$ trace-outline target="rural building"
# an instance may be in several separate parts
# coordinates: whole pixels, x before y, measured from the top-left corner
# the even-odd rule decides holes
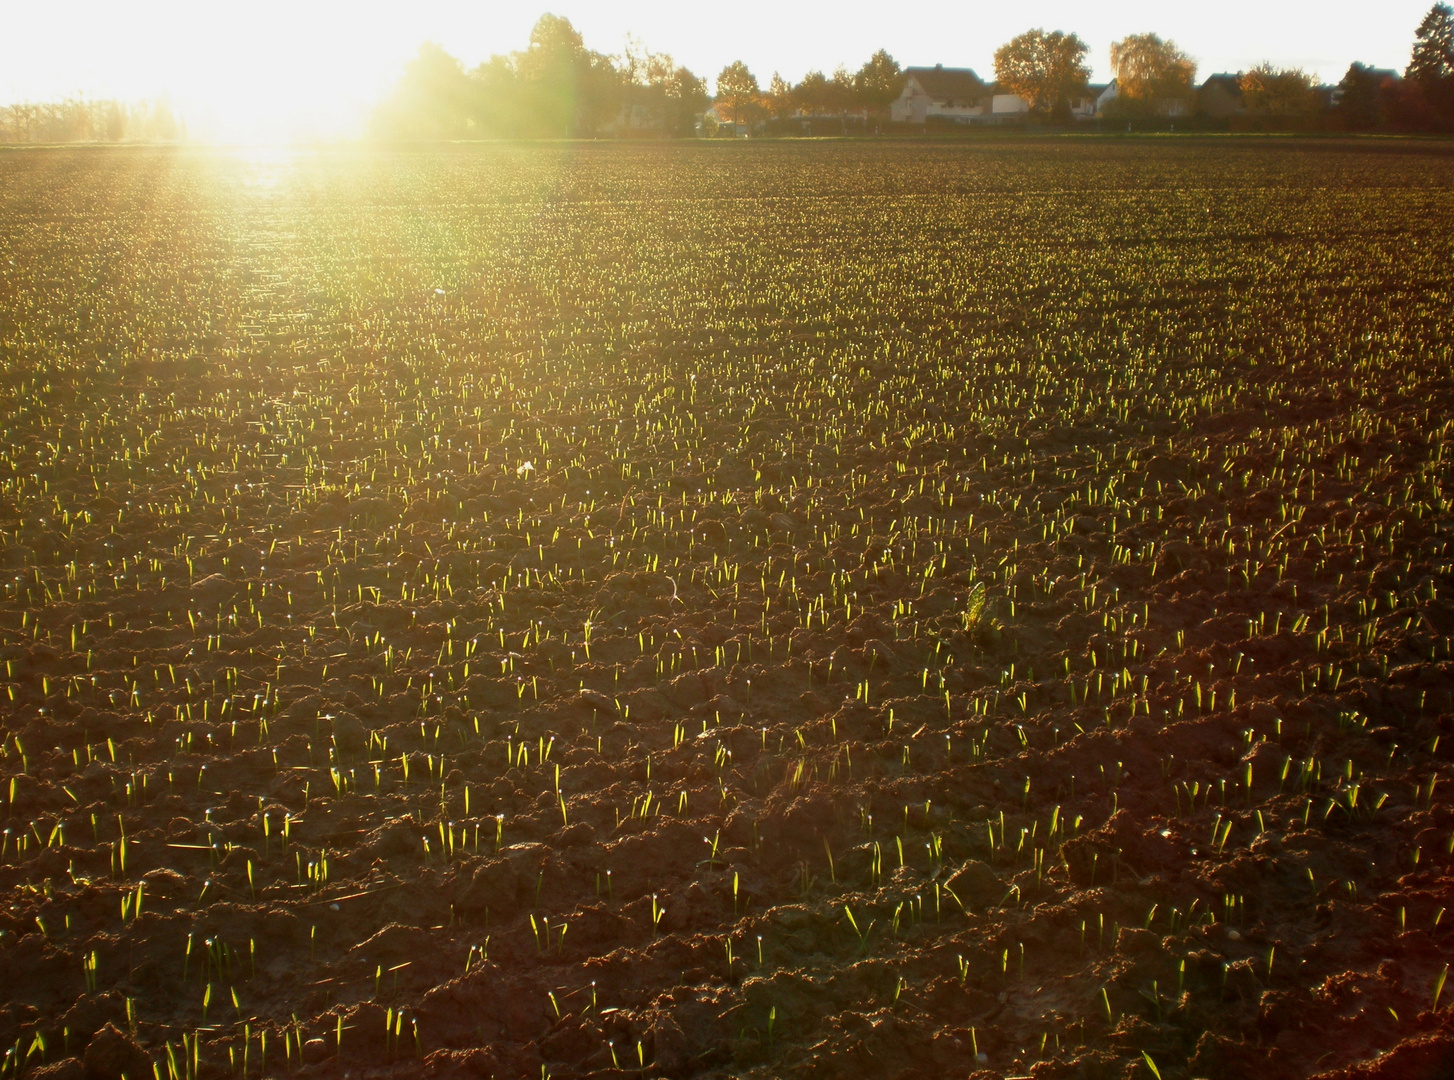
[[[908,68],[905,72],[905,84],[899,97],[891,104],[890,115],[893,122],[923,124],[933,120],[964,124],[980,124],[1009,122],[1027,117],[1031,105],[1021,96],[1000,91],[996,84],[986,83],[971,69],[946,68],[937,64],[934,68]],[[1089,87],[1070,102],[1072,119],[1087,120],[1096,117],[1105,101],[1114,97],[1114,85],[1096,84]]]
[[[1197,106],[1201,115],[1214,119],[1225,119],[1246,112],[1240,78],[1237,74],[1219,73],[1208,77],[1197,92]]]
[[[1096,115],[1102,114],[1118,95],[1118,87],[1117,80],[1113,79],[1110,83],[1106,84],[1096,99],[1095,106]]]
[[[1010,119],[1028,114],[1030,108],[1029,103],[1017,95],[1008,93],[994,93],[992,97],[992,116],[996,119]]]
[[[659,110],[652,108],[638,87],[630,87],[627,91],[626,97],[614,118],[603,126],[604,130],[614,135],[637,134],[660,130],[664,125],[664,119]]]
[[[1164,98],[1155,103],[1155,113],[1161,117],[1174,118],[1185,116],[1189,113],[1188,101],[1178,98]],[[1097,114],[1104,113],[1110,105],[1119,96],[1117,81],[1113,79],[1100,94],[1097,100]]]
[[[1076,120],[1085,120],[1094,119],[1100,112],[1102,98],[1110,88],[1108,84],[1089,84],[1081,94],[1071,100],[1070,109],[1072,117]]]
[[[765,117],[760,110],[735,110],[729,102],[714,102],[699,118],[696,125],[698,134],[710,134],[724,136],[750,137],[755,134],[760,134],[765,126]]]
[[[992,120],[995,114],[995,96],[990,88],[972,69],[946,68],[942,64],[929,68],[908,68],[905,72],[905,83],[900,95],[890,106],[891,121],[923,124],[932,119],[961,123],[980,123]]]

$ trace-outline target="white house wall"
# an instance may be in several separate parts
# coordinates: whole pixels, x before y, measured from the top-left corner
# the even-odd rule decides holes
[[[1029,113],[1029,103],[1015,94],[995,94],[986,103],[983,99],[977,104],[965,104],[934,99],[911,77],[907,82],[901,96],[890,104],[890,117],[894,122],[922,124],[930,118],[960,123],[970,123],[1009,119]]]

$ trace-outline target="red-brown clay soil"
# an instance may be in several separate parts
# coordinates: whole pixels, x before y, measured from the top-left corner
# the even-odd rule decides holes
[[[0,1077],[630,1077],[1441,1078],[1453,1075],[1450,763],[1454,714],[1450,539],[1454,156],[1445,144],[1049,140],[1041,143],[498,147],[231,157],[178,149],[0,154],[0,654],[0,816]]]

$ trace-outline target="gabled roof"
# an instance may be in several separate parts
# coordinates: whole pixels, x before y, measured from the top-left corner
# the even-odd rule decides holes
[[[1205,91],[1215,86],[1220,88],[1234,98],[1242,98],[1243,92],[1240,78],[1237,74],[1229,73],[1217,73],[1207,77],[1199,89]]]
[[[983,96],[988,88],[972,69],[946,68],[940,65],[933,67],[912,67],[905,70],[905,76],[913,79],[932,98],[940,100],[972,100]]]

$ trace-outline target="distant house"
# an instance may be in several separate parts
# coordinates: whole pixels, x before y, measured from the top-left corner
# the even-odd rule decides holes
[[[765,124],[765,119],[760,115],[754,114],[745,116],[733,114],[738,111],[728,102],[714,102],[699,118],[696,126],[699,134],[711,134],[723,136],[749,137],[756,133],[760,133]]]
[[[986,83],[971,69],[946,68],[938,64],[932,68],[907,68],[902,93],[890,106],[891,119],[896,122],[921,124],[934,120],[965,124],[990,124],[1011,122],[1025,118],[1031,111],[1030,103],[1018,95],[1005,92],[996,84]],[[1070,100],[1070,113],[1074,120],[1090,120],[1098,116],[1107,102],[1115,98],[1115,85],[1093,84]]]
[[[972,69],[945,68],[942,64],[929,68],[908,68],[905,72],[905,83],[900,95],[890,106],[890,117],[893,122],[923,124],[932,119],[961,123],[981,123],[992,120],[996,113],[996,97],[991,89]],[[1012,109],[1006,102],[1006,113]]]
[[[1005,120],[1023,116],[1030,112],[1030,104],[1020,96],[1010,93],[994,92],[991,98],[992,104],[991,115],[996,119]]]
[[[615,116],[602,126],[603,130],[617,136],[624,135],[642,134],[661,130],[664,126],[664,118],[659,108],[652,108],[656,103],[649,99],[647,87],[631,86],[625,89],[622,103]]]
[[[1208,77],[1197,91],[1197,108],[1202,115],[1214,119],[1223,119],[1242,114],[1246,111],[1240,77],[1236,74],[1218,73]]]
[[[1094,101],[1093,115],[1098,116],[1104,114],[1108,107],[1118,97],[1118,87],[1117,82],[1114,78],[1110,83],[1100,86]]]
[[[1089,119],[1105,115],[1105,111],[1117,95],[1114,78],[1108,83],[1093,83],[1088,86],[1084,96],[1070,104],[1070,114],[1077,119]]]
[[[1188,115],[1190,110],[1188,101],[1176,97],[1158,99],[1154,104],[1154,113],[1160,117],[1173,119]],[[1102,92],[1097,102],[1097,114],[1104,114],[1119,95],[1117,81],[1113,79]]]
[[[1101,100],[1110,88],[1107,84],[1089,84],[1081,94],[1073,98],[1070,103],[1070,111],[1074,120],[1087,120],[1095,118],[1101,110]]]

